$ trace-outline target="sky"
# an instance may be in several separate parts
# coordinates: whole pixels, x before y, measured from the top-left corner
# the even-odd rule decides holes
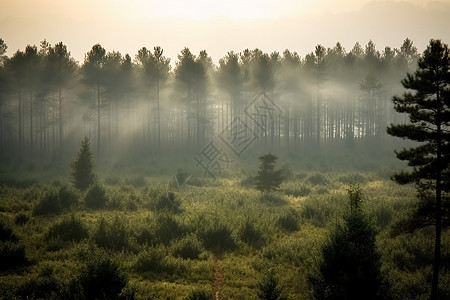
[[[13,0],[0,0],[0,36],[8,46],[7,56],[12,56],[18,49],[23,50],[28,44],[37,45],[45,39],[53,45],[61,41],[66,44],[73,57],[82,64],[85,54],[98,42],[108,51],[118,51],[134,58],[139,49],[145,46],[151,50],[155,46],[162,46],[165,56],[170,58],[173,66],[177,60],[177,56],[184,47],[189,47],[195,55],[205,49],[216,63],[230,51],[240,52],[246,49],[258,48],[269,53],[275,51],[282,52],[286,49],[297,52],[302,58],[318,44],[331,48],[339,41],[348,52],[357,41],[364,47],[370,39],[381,52],[385,46],[399,48],[405,38],[410,38],[422,53],[431,38],[440,39],[445,43],[450,43],[450,0],[433,1],[425,0],[258,0],[158,0]]]

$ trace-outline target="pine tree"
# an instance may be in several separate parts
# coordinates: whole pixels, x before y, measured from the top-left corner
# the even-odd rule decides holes
[[[380,255],[376,249],[375,241],[376,235],[376,230],[374,226],[366,216],[361,206],[362,198],[362,194],[361,189],[357,186],[353,186],[348,190],[349,198],[349,210],[344,216],[343,223],[337,225],[332,231],[328,240],[321,249],[322,256],[322,260],[319,266],[319,274],[309,278],[313,286],[314,295],[316,299],[382,299],[383,297]]]
[[[270,153],[261,156],[258,158],[262,161],[255,179],[256,180],[255,188],[263,192],[275,190],[278,189],[282,181],[283,181],[282,170],[275,170],[275,164],[278,157]]]
[[[416,148],[404,149],[395,153],[398,159],[407,161],[412,170],[395,174],[392,179],[401,184],[416,183],[419,199],[417,209],[409,223],[415,227],[423,227],[429,225],[435,225],[435,242],[431,299],[438,299],[437,291],[440,262],[441,240],[442,225],[448,223],[450,177],[450,97],[449,93],[450,81],[450,59],[448,46],[439,40],[431,40],[418,63],[418,68],[414,74],[408,74],[402,82],[403,86],[410,91],[404,93],[402,97],[394,97],[393,101],[397,112],[409,114],[410,123],[404,124],[390,125],[387,129],[388,134],[420,143]]]
[[[80,149],[75,160],[71,164],[71,174],[73,177],[73,183],[75,187],[81,190],[86,190],[95,180],[95,176],[93,172],[93,157],[92,153],[90,149],[90,141],[88,137],[85,137],[82,141]]]

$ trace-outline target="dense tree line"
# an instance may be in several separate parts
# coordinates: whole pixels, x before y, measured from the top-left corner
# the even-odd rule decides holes
[[[413,72],[420,56],[412,41],[407,39],[397,48],[385,47],[381,53],[371,40],[364,47],[357,42],[349,52],[339,43],[329,49],[319,45],[304,57],[292,51],[265,53],[259,49],[229,52],[215,64],[205,50],[196,55],[187,48],[182,49],[172,69],[169,58],[165,57],[162,47],[155,47],[152,51],[143,46],[134,57],[114,51],[108,51],[99,44],[94,45],[86,54],[83,62],[76,62],[63,42],[52,45],[44,40],[39,46],[29,45],[23,50],[18,50],[10,57],[5,56],[7,45],[0,38],[0,146],[2,160],[30,158],[65,158],[68,149],[77,149],[82,136],[89,136],[93,144],[93,151],[99,157],[109,157],[113,155],[132,155],[136,157],[180,152],[196,153],[226,130],[232,132],[233,120],[239,118],[244,125],[246,138],[251,133],[257,137],[256,141],[268,151],[297,152],[301,150],[338,145],[349,147],[358,144],[382,146],[386,138],[385,129],[387,124],[400,121],[401,116],[395,113],[390,99],[401,87],[399,83],[407,71]],[[249,112],[249,108],[260,94],[271,101],[267,111],[256,118],[265,118],[263,127]]]

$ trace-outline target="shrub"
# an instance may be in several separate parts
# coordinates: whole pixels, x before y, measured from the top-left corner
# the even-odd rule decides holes
[[[199,256],[203,250],[202,244],[201,243],[195,235],[188,235],[174,242],[171,247],[172,248],[172,252],[174,256],[179,257],[186,259],[198,259]]]
[[[289,212],[278,217],[277,224],[284,230],[288,232],[293,232],[298,230],[299,228],[299,223],[298,216],[293,212]]]
[[[130,233],[127,227],[126,221],[116,215],[113,220],[109,222],[103,218],[98,221],[97,226],[93,234],[93,239],[96,244],[101,247],[115,250],[119,251],[124,250],[129,248],[129,243]]]
[[[28,263],[25,253],[25,248],[23,244],[16,243],[9,241],[0,241],[0,270],[7,270],[18,266],[23,265]]]
[[[200,239],[201,239],[204,246],[209,250],[219,253],[226,251],[232,250],[236,247],[235,242],[232,236],[232,231],[226,226],[219,223],[215,222],[202,230],[199,234]]]
[[[341,183],[348,184],[364,183],[366,181],[365,177],[358,173],[353,173],[355,174],[343,175],[338,178],[338,179]]]
[[[134,269],[138,272],[150,272],[161,273],[159,272],[173,273],[176,268],[176,264],[166,257],[167,252],[164,247],[152,247],[140,252],[134,265]]]
[[[59,239],[63,241],[74,241],[78,242],[89,237],[89,233],[87,228],[83,221],[79,219],[73,215],[69,218],[66,218],[57,223],[52,225],[49,229],[46,235],[46,239],[49,240],[55,239]]]
[[[59,187],[58,197],[59,195],[60,204],[63,209],[65,209],[69,208],[76,203],[78,198],[78,194],[74,189],[67,185],[63,185]]]
[[[171,215],[167,214],[163,214],[158,216],[157,221],[156,236],[164,245],[169,245],[171,241],[181,237],[187,232],[187,228],[178,223]]]
[[[280,195],[273,193],[263,193],[262,195],[261,193],[260,200],[263,202],[274,205],[283,205],[287,203],[285,199]]]
[[[38,200],[37,204],[34,206],[33,211],[33,215],[40,215],[59,214],[62,210],[61,204],[59,199],[58,192],[56,188],[52,187],[42,194]]]
[[[179,212],[179,204],[178,200],[173,192],[168,191],[167,192],[165,188],[160,187],[156,188],[151,188],[148,193],[150,201],[147,205],[150,209],[161,210],[165,210],[175,212]]]
[[[97,182],[92,185],[89,188],[85,196],[85,203],[86,207],[96,209],[100,208],[104,208],[106,203],[108,199],[106,195],[106,191],[105,188],[99,183]]]
[[[119,296],[122,290],[126,285],[128,281],[126,274],[122,271],[118,263],[106,256],[102,255],[102,256],[91,259],[82,269],[78,277],[78,281],[81,288],[83,299],[119,299]]]
[[[315,174],[308,177],[308,182],[314,185],[324,185],[328,184],[328,181],[323,175],[319,174]]]
[[[246,222],[242,224],[242,225],[239,230],[238,235],[241,240],[247,244],[253,247],[258,248],[262,247],[265,243],[265,239],[262,232],[252,223],[248,220],[246,220]]]
[[[168,210],[177,211],[179,210],[178,206],[178,202],[177,204],[176,199],[175,193],[171,192],[166,192],[168,193],[161,193],[157,199],[156,205],[156,209],[159,210]]]
[[[284,192],[287,196],[288,195],[296,197],[303,197],[309,195],[311,192],[312,191],[308,188],[304,186],[292,185],[288,185],[284,188]]]
[[[0,221],[0,241],[9,241],[14,242],[18,241],[18,238],[10,227],[6,224],[4,222]]]
[[[191,291],[189,295],[184,298],[184,300],[209,300],[214,298],[211,292],[212,291],[207,291],[203,289],[197,289],[192,291]]]
[[[266,300],[278,300],[287,299],[281,294],[283,293],[282,289],[279,284],[278,280],[275,275],[273,269],[271,269],[266,273],[264,274],[262,279],[258,285],[258,290],[257,295],[259,299]]]
[[[57,299],[66,298],[65,295],[61,295],[61,291],[62,285],[60,281],[55,277],[53,273],[53,269],[49,267],[44,267],[38,275],[33,276],[20,285],[18,289],[16,294],[22,299]]]
[[[30,219],[30,215],[24,212],[19,212],[14,218],[14,224],[19,225],[23,225],[27,223]]]
[[[136,239],[139,243],[149,245],[153,245],[157,240],[157,239],[154,232],[148,228],[144,227],[145,228],[140,229],[136,236]]]

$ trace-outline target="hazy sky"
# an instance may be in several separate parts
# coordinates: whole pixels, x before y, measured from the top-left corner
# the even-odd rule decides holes
[[[231,50],[239,52],[245,49],[259,48],[266,52],[289,50],[296,51],[303,57],[318,44],[331,48],[338,40],[349,51],[357,41],[364,46],[371,38],[381,52],[385,46],[399,47],[405,38],[409,37],[422,53],[431,38],[439,38],[450,44],[450,0],[433,1],[423,0],[385,1],[361,0],[192,0],[188,1],[174,0],[38,0],[0,0],[0,36],[8,46],[8,57],[18,49],[24,49],[27,44],[39,44],[40,40],[47,39],[52,45],[63,40],[77,61],[82,62],[85,54],[94,44],[99,43],[109,51],[114,50],[130,54],[133,58],[139,49],[144,46],[151,49],[158,44],[164,48],[164,54],[175,62],[182,48],[188,47],[196,54],[205,48],[216,63]]]

